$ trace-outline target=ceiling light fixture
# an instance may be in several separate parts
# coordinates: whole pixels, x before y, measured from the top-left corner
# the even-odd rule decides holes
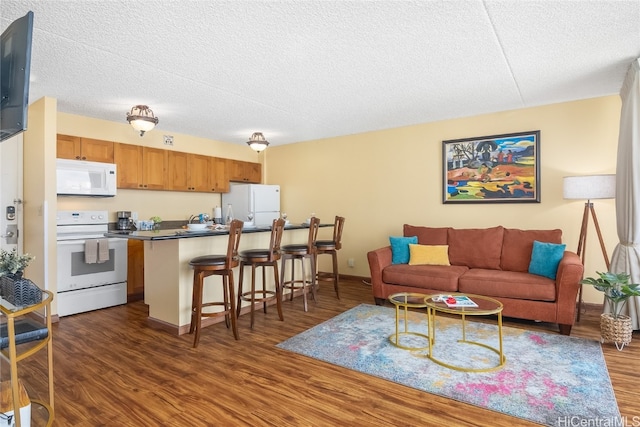
[[[269,143],[265,138],[261,132],[254,132],[247,143],[251,148],[257,152],[261,152],[268,147]]]
[[[127,115],[127,120],[135,130],[140,132],[141,138],[144,134],[144,133],[153,129],[159,120],[154,114],[152,110],[148,106],[144,105],[135,105]]]

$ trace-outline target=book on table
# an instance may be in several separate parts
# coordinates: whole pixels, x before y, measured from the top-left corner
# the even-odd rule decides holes
[[[442,299],[448,307],[479,307],[476,303],[467,296],[461,295],[457,295],[455,296],[448,296]]]

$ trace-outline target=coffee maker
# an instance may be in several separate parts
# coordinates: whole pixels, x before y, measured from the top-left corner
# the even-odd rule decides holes
[[[117,229],[120,230],[130,230],[131,228],[131,212],[129,211],[117,211],[117,219],[118,217],[117,225]]]

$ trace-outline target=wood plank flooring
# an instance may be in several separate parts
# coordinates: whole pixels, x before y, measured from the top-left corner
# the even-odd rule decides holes
[[[357,278],[341,280],[341,300],[337,300],[331,286],[323,285],[316,305],[311,301],[309,311],[305,314],[300,297],[284,303],[285,322],[278,321],[275,307],[271,307],[267,315],[257,312],[254,330],[249,330],[249,315],[242,315],[239,321],[240,340],[235,342],[232,332],[221,323],[204,328],[198,349],[191,349],[192,335],[174,336],[147,326],[147,307],[141,302],[62,318],[54,327],[54,346],[56,426],[445,426],[530,426],[535,424],[426,393],[279,349],[274,345],[361,303],[373,304],[370,288]],[[634,334],[632,345],[620,352],[612,345],[604,345],[604,352],[621,413],[629,419],[640,414],[640,390],[636,378],[640,368],[640,336]],[[19,363],[21,375],[31,396],[46,397],[45,352]],[[571,332],[573,336],[599,339],[599,311],[590,308]],[[519,321],[506,321],[505,325],[556,332],[553,325]],[[3,363],[0,378],[8,378],[8,367]]]

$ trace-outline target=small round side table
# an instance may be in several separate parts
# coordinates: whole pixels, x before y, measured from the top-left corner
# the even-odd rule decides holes
[[[395,307],[395,334],[389,335],[389,340],[393,345],[406,350],[422,350],[430,348],[429,341],[430,339],[428,335],[417,332],[409,331],[408,324],[408,308],[427,308],[425,301],[428,295],[417,293],[402,292],[390,295],[388,299]],[[427,342],[424,346],[418,347],[404,345],[400,343],[400,337],[406,335],[415,336],[423,338],[427,340]],[[401,308],[403,312],[404,330],[400,332],[400,312]]]

